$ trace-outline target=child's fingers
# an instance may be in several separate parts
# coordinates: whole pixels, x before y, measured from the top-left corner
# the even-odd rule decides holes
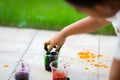
[[[48,51],[48,47],[47,49],[48,45],[50,45],[50,41],[48,41],[44,43],[44,48],[47,52]]]
[[[55,45],[51,43],[49,46],[48,52],[50,52],[53,48]]]
[[[56,49],[56,53],[59,53],[60,49],[61,49],[62,45],[57,45]]]

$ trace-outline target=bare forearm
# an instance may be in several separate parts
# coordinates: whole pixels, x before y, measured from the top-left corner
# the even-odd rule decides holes
[[[86,17],[88,18],[83,19],[68,26],[63,29],[60,33],[61,33],[65,34],[63,35],[67,37],[68,36],[76,34],[86,33],[94,31],[97,29],[98,29],[108,24],[109,24],[109,22],[105,20],[97,20],[90,17]]]

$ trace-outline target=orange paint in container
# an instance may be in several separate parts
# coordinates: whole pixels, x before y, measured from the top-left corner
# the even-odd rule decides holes
[[[67,77],[68,76],[68,73],[66,69],[67,68],[67,64],[64,64],[62,62],[59,62],[59,64],[61,64],[61,65],[59,65],[59,67],[55,67],[58,64],[58,61],[54,61],[50,63],[50,66],[52,71],[52,80],[69,80],[69,78]],[[62,63],[62,64],[61,64]]]
[[[58,72],[60,71],[55,71],[53,74],[53,80],[67,80],[66,74],[63,72],[65,71],[61,72],[63,71]]]

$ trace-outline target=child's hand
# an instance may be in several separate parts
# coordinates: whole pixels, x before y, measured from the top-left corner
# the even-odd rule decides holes
[[[66,38],[64,35],[61,35],[63,34],[59,32],[58,34],[48,41],[44,43],[44,45],[45,51],[46,49],[49,53],[55,45],[56,48],[56,52],[57,54],[64,43]],[[47,50],[47,49],[48,49],[49,50]]]

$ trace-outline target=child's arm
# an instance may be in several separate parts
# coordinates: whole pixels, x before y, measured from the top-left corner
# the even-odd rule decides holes
[[[110,23],[111,22],[109,22],[105,20],[98,20],[90,17],[86,17],[88,18],[83,19],[72,24],[66,27],[62,30],[55,36],[50,40],[46,42],[45,41],[45,46],[43,47],[47,47],[49,44],[49,50],[47,51],[51,51],[52,48],[54,48],[52,47],[56,45],[57,47],[56,52],[58,52],[59,48],[62,46],[65,41],[66,37],[70,36],[71,35],[77,34],[86,33],[93,31],[102,27]]]
[[[66,27],[61,31],[59,32],[65,35],[66,37],[71,35],[83,33],[86,33],[94,31],[97,29],[98,29],[110,23],[111,22],[109,22],[105,20],[99,20],[89,17],[86,18],[81,20],[70,25]]]

